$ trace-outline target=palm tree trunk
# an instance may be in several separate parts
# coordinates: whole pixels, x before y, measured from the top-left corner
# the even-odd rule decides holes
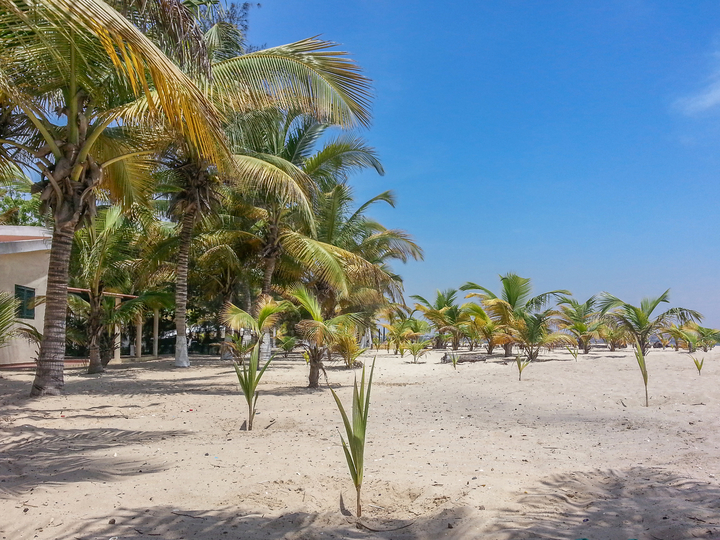
[[[263,284],[262,291],[263,296],[271,294],[272,278],[277,260],[276,256],[272,256],[264,258],[265,263]],[[272,350],[272,333],[268,329],[263,337],[260,352],[259,362],[264,365],[270,358]]]
[[[91,292],[90,301],[90,314],[88,322],[89,350],[89,359],[88,374],[101,373],[105,370],[100,355],[100,339],[104,329],[102,322],[102,296],[96,297]]]
[[[43,337],[38,358],[36,373],[30,396],[59,395],[64,387],[64,365],[66,330],[67,302],[67,289],[70,258],[75,226],[75,221],[55,227],[50,253],[44,322]]]
[[[265,265],[264,272],[264,277],[263,281],[262,294],[267,295],[271,294],[272,279],[276,265],[277,257],[272,256],[264,258]]]
[[[324,351],[315,347],[314,347],[308,351],[310,368],[308,388],[319,388],[319,379],[320,371],[323,367],[322,358]]]
[[[175,319],[176,327],[175,367],[190,367],[188,355],[186,334],[187,283],[189,255],[195,218],[195,211],[192,210],[185,213],[182,224],[176,274]]]
[[[512,353],[513,343],[507,343],[503,345],[503,347],[505,352],[504,355],[506,357],[511,357],[512,355]]]

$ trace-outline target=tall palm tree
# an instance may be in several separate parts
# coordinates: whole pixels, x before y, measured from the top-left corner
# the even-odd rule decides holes
[[[409,259],[422,260],[423,251],[406,231],[395,229],[389,229],[367,215],[368,210],[377,203],[386,203],[395,208],[395,195],[390,191],[380,193],[356,207],[352,189],[346,181],[341,178],[333,177],[320,181],[322,194],[318,202],[317,222],[318,228],[317,236],[320,241],[337,247],[353,255],[347,259],[346,271],[352,283],[380,291],[392,300],[398,300],[402,294],[402,279],[391,270],[390,263],[397,260],[406,263]],[[314,285],[325,303],[333,304],[335,300],[333,292],[320,281]]]
[[[572,334],[577,340],[578,347],[583,350],[584,354],[589,353],[591,346],[591,340],[600,338],[603,323],[599,313],[594,309],[598,299],[594,295],[583,303],[578,302],[576,299],[564,296],[560,296],[558,304],[560,308],[560,323],[561,327]]]
[[[319,179],[332,175],[346,175],[351,171],[371,167],[383,175],[383,169],[374,152],[362,139],[347,140],[344,136],[328,141],[320,151],[315,151],[315,144],[330,126],[319,121],[311,115],[295,110],[286,112],[275,109],[261,110],[237,117],[229,128],[229,135],[238,158],[260,160],[295,184],[298,193],[278,193],[260,189],[244,197],[251,200],[258,220],[255,236],[260,244],[264,275],[262,285],[262,294],[271,293],[272,279],[281,255],[285,253],[307,265],[323,262],[323,275],[331,281],[341,281],[345,278],[338,262],[332,258],[333,243],[316,237],[316,222],[312,208],[319,189]]]
[[[7,161],[10,147],[18,151],[12,158],[37,171],[42,179],[33,186],[52,215],[54,226],[50,259],[43,338],[31,395],[56,394],[62,392],[68,272],[72,240],[76,229],[95,216],[95,198],[101,192],[128,205],[149,192],[144,157],[150,152],[138,142],[122,137],[127,130],[109,126],[161,122],[186,136],[200,154],[214,160],[222,151],[222,133],[218,112],[193,82],[142,32],[108,4],[100,0],[41,0],[31,3],[14,0],[0,0],[0,94],[11,109],[21,112],[24,124],[32,128],[3,141],[0,161]],[[142,111],[124,106],[141,95],[146,96],[152,105]],[[170,13],[186,13],[181,3],[169,0],[177,8]],[[120,132],[115,137],[109,130]]]
[[[650,338],[672,323],[677,322],[681,324],[691,321],[702,321],[702,315],[696,311],[679,307],[670,309],[654,317],[653,313],[660,304],[669,302],[669,289],[657,297],[642,298],[640,306],[631,305],[608,293],[602,293],[598,306],[603,314],[612,318],[632,335],[638,343],[643,355],[647,354],[650,348]]]
[[[329,50],[333,43],[309,39],[294,43],[218,61],[211,65],[212,78],[202,82],[201,86],[219,109],[226,114],[228,128],[233,115],[268,106],[297,108],[344,127],[369,124],[369,80],[361,75],[356,65],[345,57],[346,53]],[[193,230],[197,221],[217,207],[218,189],[222,182],[232,182],[242,187],[261,188],[306,207],[306,215],[310,214],[303,190],[298,188],[298,178],[272,161],[245,153],[235,154],[229,162],[209,161],[189,147],[183,137],[169,147],[167,169],[175,184],[171,214],[180,224],[176,292],[176,319],[177,337],[175,366],[188,367],[185,313],[187,302],[187,267]]]
[[[538,311],[553,297],[561,295],[571,295],[568,290],[556,290],[543,293],[535,296],[531,296],[532,286],[530,278],[523,278],[513,273],[508,273],[504,276],[500,276],[502,288],[498,296],[487,288],[472,282],[468,282],[460,287],[460,291],[479,290],[480,293],[469,293],[466,298],[476,297],[480,298],[488,313],[497,321],[508,328],[512,328],[514,321],[522,319],[523,313]],[[511,356],[513,343],[509,341],[503,345],[506,357]]]

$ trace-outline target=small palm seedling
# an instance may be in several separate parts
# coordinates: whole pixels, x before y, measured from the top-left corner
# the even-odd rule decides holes
[[[577,362],[579,350],[566,345],[566,348],[570,353]]]
[[[691,355],[690,357],[693,361],[698,371],[698,374],[701,375],[701,371],[703,367],[704,363],[704,358],[703,358],[699,360],[695,357]]]
[[[419,358],[428,352],[427,347],[430,343],[429,339],[425,341],[422,341],[413,343],[411,342],[406,344],[406,347],[413,357],[413,363],[417,363],[418,358]]]
[[[361,518],[361,491],[364,468],[364,452],[371,387],[375,364],[374,358],[366,389],[365,387],[365,367],[364,365],[359,388],[356,378],[354,384],[352,403],[352,424],[339,398],[332,388],[331,391],[342,417],[347,437],[347,441],[340,435],[344,452],[351,477],[356,489],[356,500],[357,518]]]
[[[450,357],[450,359],[454,369],[457,371],[457,365],[459,358],[460,357],[456,354],[452,354],[451,352]]]
[[[229,355],[237,361],[238,360],[242,363],[248,353],[252,350],[256,343],[253,339],[245,340],[245,336],[240,334],[229,336],[229,340],[221,342],[220,348],[222,357],[224,360]]]
[[[523,380],[522,379],[522,373],[525,368],[531,363],[531,359],[522,359],[520,355],[516,355],[516,363],[518,368],[519,376],[519,381]]]
[[[648,391],[647,387],[648,381],[648,375],[645,358],[640,342],[636,338],[636,343],[635,354],[638,364],[640,368],[644,383],[645,389],[645,406],[649,407]]]
[[[253,348],[248,362],[243,361],[239,364],[236,362],[233,363],[238,378],[239,384],[247,402],[248,408],[248,412],[247,431],[251,431],[256,410],[256,405],[259,394],[257,387],[264,373],[272,360],[272,357],[267,361],[260,371],[258,371],[260,344],[259,341]]]

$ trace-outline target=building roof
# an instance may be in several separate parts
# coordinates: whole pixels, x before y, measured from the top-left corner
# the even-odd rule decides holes
[[[24,226],[0,226],[0,255],[39,251],[46,251],[50,249],[52,234],[48,229],[42,227]]]

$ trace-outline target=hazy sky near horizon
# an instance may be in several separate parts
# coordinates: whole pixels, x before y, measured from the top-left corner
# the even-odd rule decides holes
[[[251,12],[249,38],[252,44],[274,46],[317,35],[342,44],[375,83],[374,123],[361,133],[377,150],[387,172],[383,178],[367,172],[352,179],[360,200],[391,188],[398,197],[397,209],[377,206],[369,213],[387,226],[407,229],[425,251],[425,261],[394,265],[405,281],[405,293],[434,297],[434,291],[473,281],[497,291],[499,275],[510,271],[533,279],[535,292],[566,287],[581,300],[605,290],[633,304],[671,288],[671,304],[701,310],[708,326],[720,327],[718,179],[720,172],[720,3],[713,1],[608,0],[603,2],[498,0],[455,2],[352,0],[346,2],[267,0]]]

